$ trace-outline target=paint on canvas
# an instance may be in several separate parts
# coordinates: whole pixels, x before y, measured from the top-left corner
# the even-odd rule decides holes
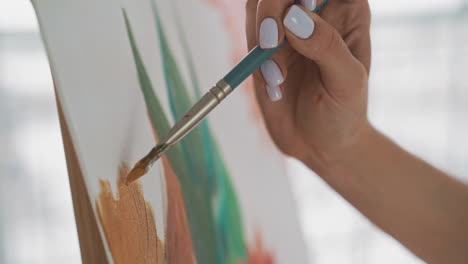
[[[297,216],[296,207],[282,162],[282,158],[267,139],[262,127],[252,111],[252,101],[246,93],[237,93],[175,147],[140,181],[129,186],[122,185],[122,176],[128,170],[128,166],[143,156],[200,95],[215,83],[242,54],[245,43],[238,38],[242,33],[237,24],[243,16],[243,4],[232,4],[231,14],[224,11],[229,2],[212,0],[176,1],[143,0],[135,1],[85,1],[34,0],[58,92],[78,155],[91,200],[96,200],[94,207],[107,248],[108,257],[116,263],[244,263],[252,264],[275,263],[306,263],[307,259]]]

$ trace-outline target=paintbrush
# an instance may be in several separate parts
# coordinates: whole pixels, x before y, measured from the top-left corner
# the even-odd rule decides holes
[[[188,134],[193,129],[215,108],[236,88],[260,67],[266,61],[288,41],[284,40],[278,47],[271,49],[263,49],[257,46],[238,64],[222,79],[212,88],[173,126],[165,137],[161,138],[160,143],[150,151],[148,155],[135,164],[134,168],[131,170],[126,179],[126,183],[128,184],[145,175],[156,161],[172,146],[178,142]],[[318,12],[329,0],[325,0],[320,5],[315,8],[314,12]]]

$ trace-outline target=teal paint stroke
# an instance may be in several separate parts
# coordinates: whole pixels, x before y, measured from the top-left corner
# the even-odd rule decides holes
[[[214,205],[214,209],[218,239],[217,255],[218,263],[236,263],[240,259],[245,259],[246,255],[244,241],[242,231],[243,230],[239,207],[232,184],[224,164],[219,148],[214,146],[215,141],[206,123],[204,130],[203,126],[196,129],[185,139],[180,142],[182,146],[191,151],[188,162],[195,157],[202,157],[209,158],[198,163],[212,170],[199,170],[194,173],[199,177],[203,177],[204,189],[208,191],[211,183],[210,179],[206,179],[204,176],[212,174],[215,191],[210,193],[209,201]],[[163,63],[175,66],[177,65],[172,55],[157,12],[155,1],[153,0],[151,3],[159,38],[161,42],[161,48]],[[166,76],[167,90],[176,90],[179,95],[183,94],[182,98],[189,98],[187,87],[182,78],[177,67],[175,67],[167,74],[176,74],[179,78],[180,82],[170,82],[171,78]],[[184,105],[184,100],[174,97],[174,91],[168,91],[169,96],[169,100],[183,110],[181,113],[173,112],[174,119],[178,119],[194,104],[193,100]],[[190,58],[186,59],[189,64],[189,68],[195,69]],[[182,43],[183,46],[188,47],[187,43]],[[184,54],[190,54],[187,49]],[[176,87],[172,84],[180,84]],[[195,88],[199,85],[196,83]],[[182,42],[186,39],[182,38]]]
[[[184,154],[180,145],[175,145],[167,154],[169,161],[180,182],[191,232],[192,240],[198,263],[217,263],[215,258],[211,252],[216,252],[214,245],[216,245],[216,236],[212,214],[211,204],[206,202],[206,198],[203,191],[198,188],[193,187],[191,176],[191,171],[186,163]],[[160,103],[154,92],[152,84],[143,63],[134,39],[132,29],[125,10],[123,10],[127,30],[138,75],[140,85],[151,121],[154,128],[160,135],[168,132],[170,127],[168,120]]]
[[[224,247],[229,248],[225,252],[236,252],[227,258],[232,258],[234,262],[239,255],[242,259],[246,257],[243,241],[242,230],[242,221],[237,224],[230,224],[228,219],[235,219],[240,218],[239,206],[237,200],[228,172],[224,165],[218,146],[209,129],[208,121],[204,120],[199,126],[201,132],[204,151],[201,153],[204,157],[207,164],[214,164],[214,166],[209,166],[207,173],[212,180],[216,179],[216,175],[222,175],[217,177],[218,188],[222,193],[219,194],[215,203],[215,218],[223,238],[221,240],[225,238],[232,240],[223,242]],[[185,59],[189,69],[191,83],[195,92],[195,96],[199,98],[202,94],[189,45],[180,19],[176,19],[175,23],[178,35],[182,46]],[[178,17],[173,1],[170,2],[172,15]],[[226,231],[231,225],[234,229],[230,235]],[[155,16],[157,16],[154,0],[152,2]],[[232,202],[231,211],[226,207]]]
[[[190,79],[190,83],[192,84],[196,99],[202,97],[202,92],[200,87],[198,78],[190,49],[184,29],[182,25],[182,19],[175,19],[175,24],[178,35],[181,41],[182,49],[183,54],[189,69]],[[203,147],[204,151],[202,153],[204,160],[207,161],[214,159],[212,151],[211,151],[213,147],[207,120],[203,120],[199,125],[201,132]],[[215,174],[213,167],[207,167],[207,174],[209,182],[209,189],[212,190],[214,182]],[[170,1],[171,13],[172,17],[178,17],[174,1]],[[157,16],[157,11],[155,1],[152,1],[152,7],[156,18]]]

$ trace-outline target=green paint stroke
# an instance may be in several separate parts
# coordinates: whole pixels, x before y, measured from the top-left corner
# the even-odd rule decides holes
[[[245,245],[242,232],[243,230],[239,207],[233,186],[223,161],[222,156],[210,131],[207,122],[193,131],[181,144],[189,149],[195,151],[188,157],[192,158],[195,157],[206,158],[200,162],[209,170],[195,171],[197,176],[211,175],[211,180],[214,181],[215,190],[211,195],[210,199],[213,204],[215,209],[214,213],[218,235],[218,256],[221,254],[223,261],[217,263],[235,263],[246,258]],[[166,81],[170,101],[173,101],[179,108],[184,109],[182,113],[173,112],[174,118],[178,119],[195,103],[191,100],[181,100],[177,97],[172,97],[175,93],[170,90],[176,90],[178,94],[183,94],[182,98],[190,98],[187,89],[168,44],[157,11],[156,5],[154,0],[151,3],[158,35],[160,40],[163,63],[172,66],[173,71],[167,72]],[[185,37],[181,37],[182,47],[186,50],[184,51],[185,59],[191,69],[195,68],[192,62]],[[192,75],[192,84],[195,90],[200,94],[198,82],[197,78]],[[180,86],[173,86],[176,82],[171,81],[178,76]],[[182,35],[182,27],[178,23],[179,34]],[[202,188],[208,191],[210,186],[206,185]],[[211,181],[202,181],[208,185]],[[183,103],[188,101],[188,105]]]
[[[181,184],[183,194],[189,221],[193,245],[195,250],[198,263],[216,263],[216,259],[212,253],[217,251],[215,247],[217,238],[212,212],[211,204],[207,202],[203,191],[198,188],[191,187],[191,172],[187,165],[183,152],[180,145],[175,145],[167,154],[169,161]],[[123,10],[128,36],[129,38],[141,88],[150,118],[154,128],[160,134],[167,133],[170,127],[161,105],[154,92],[151,81],[144,66],[139,52],[134,39],[132,29],[125,10]]]
[[[193,131],[183,140],[172,148],[167,154],[169,161],[177,176],[181,185],[187,212],[194,249],[198,263],[217,264],[235,264],[246,260],[246,253],[241,214],[236,194],[218,146],[210,130],[207,122],[203,122],[198,128]],[[166,86],[168,93],[171,113],[174,119],[180,118],[194,102],[188,92],[188,88],[182,76],[165,34],[158,15],[154,0],[150,3],[152,4],[154,19],[160,44],[160,49]],[[141,88],[152,124],[158,134],[166,134],[170,127],[168,120],[160,103],[154,92],[153,87],[138,50],[126,12],[123,10],[128,36],[131,46]],[[185,59],[190,69],[191,84],[197,96],[201,94],[195,70],[185,38],[182,38]],[[183,34],[180,23],[178,26],[179,34]]]
[[[193,102],[188,93],[188,91],[174,57],[171,52],[168,43],[161,25],[158,19],[154,2],[152,2],[153,11],[155,19],[155,25],[157,29],[158,38],[160,42],[160,51],[163,63],[163,69],[166,85],[171,112],[175,120],[179,120],[186,112]],[[200,154],[200,151],[203,147],[203,143],[200,139],[201,137],[201,133],[200,129],[195,129],[180,142],[186,158],[186,162],[190,165],[191,171],[197,171],[192,175],[195,183],[208,186],[210,182],[208,176],[207,169],[204,163],[203,158]],[[206,194],[209,196],[212,194],[208,193]]]
[[[182,19],[176,19],[175,24],[180,42],[182,46],[182,51],[187,64],[189,69],[190,83],[192,84],[196,99],[202,97],[202,92],[200,88],[198,77],[196,71],[193,60],[185,33],[181,23]],[[212,140],[210,137],[210,133],[207,120],[203,120],[199,125],[201,132],[202,139],[204,152],[203,150],[202,154],[204,159],[208,161],[213,159],[212,147]],[[212,191],[215,177],[215,172],[213,167],[208,167],[207,170],[210,191]],[[174,1],[170,1],[171,13],[172,17],[177,17],[177,14]],[[152,1],[152,7],[156,18],[157,14],[156,8],[155,1]]]

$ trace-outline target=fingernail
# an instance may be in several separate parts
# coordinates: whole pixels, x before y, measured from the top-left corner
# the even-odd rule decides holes
[[[305,39],[309,38],[313,33],[315,28],[315,24],[313,20],[309,16],[309,15],[296,5],[293,5],[290,9],[283,22],[286,28],[287,28],[295,35],[300,38]]]
[[[265,80],[269,86],[277,86],[281,85],[284,81],[284,78],[280,68],[279,67],[273,60],[266,60],[261,67],[261,71],[263,76]]]
[[[279,86],[272,86],[266,85],[266,87],[267,93],[271,101],[274,102],[278,101],[282,99],[282,94],[281,90]]]
[[[300,3],[306,8],[311,11],[314,11],[316,7],[316,2],[318,1],[314,0],[300,0]]]
[[[278,46],[278,26],[276,20],[275,20],[271,18],[267,18],[262,21],[262,22],[260,26],[259,39],[260,39],[259,43],[261,48],[265,49],[269,49],[274,48]]]

